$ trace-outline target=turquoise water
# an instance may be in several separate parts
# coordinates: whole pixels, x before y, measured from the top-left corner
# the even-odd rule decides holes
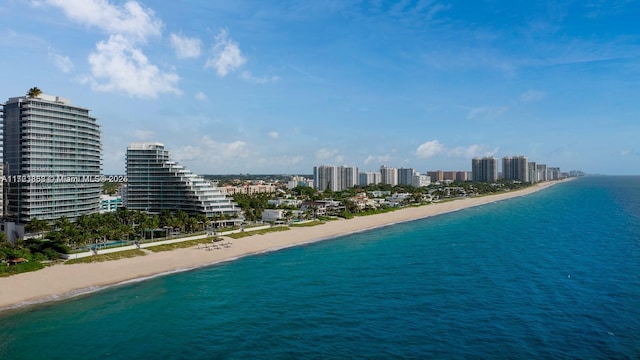
[[[640,357],[640,177],[588,177],[557,185],[532,195],[272,253],[248,257],[233,262],[113,288],[87,296],[0,314],[0,359],[146,359],[153,358],[198,359],[233,358],[385,358],[634,359]]]

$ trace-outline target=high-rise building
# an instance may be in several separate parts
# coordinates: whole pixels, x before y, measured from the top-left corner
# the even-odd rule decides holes
[[[535,183],[539,181],[536,166],[536,162],[530,162],[532,161],[528,162],[528,182],[533,183]]]
[[[383,165],[383,166],[380,167],[381,181],[382,184],[387,184],[393,186],[398,185],[398,169],[396,168],[390,168]]]
[[[3,106],[3,136],[4,174],[6,178],[5,218],[10,221],[24,224],[34,218],[51,221],[64,217],[73,220],[81,215],[99,212],[102,187],[100,180],[101,172],[101,136],[100,127],[95,118],[89,115],[89,109],[71,105],[71,100],[55,96],[41,94],[33,97],[27,96],[10,98]]]
[[[139,210],[154,214],[159,213],[163,210],[176,211],[180,210],[190,214],[202,214],[208,217],[228,216],[230,222],[238,223],[242,221],[241,210],[231,199],[226,197],[221,190],[200,176],[171,160],[169,153],[161,143],[154,142],[152,143],[133,143],[127,148],[126,157],[127,190],[126,205],[128,209]]]
[[[4,213],[4,185],[4,181],[0,181],[0,218],[2,218]],[[3,178],[4,180],[3,166],[0,162],[0,178]]]
[[[382,182],[380,172],[361,172],[359,175],[359,185],[365,186],[368,185],[374,184],[378,184]]]
[[[413,168],[402,168],[398,169],[398,184],[403,185],[412,185],[413,179],[415,172]]]
[[[559,167],[548,167],[547,170],[547,179],[550,180],[558,180],[563,177]]]
[[[508,157],[503,157],[502,162],[503,166],[502,171],[502,177],[506,180],[526,182],[529,181],[528,170],[529,170],[527,157],[521,156],[512,157],[506,156]]]
[[[359,172],[357,167],[343,166],[335,166],[324,165],[320,166],[314,167],[314,187],[320,191],[324,191],[328,189],[332,191],[341,191],[355,186],[359,184],[359,178],[358,176]]]
[[[358,167],[350,166],[339,166],[338,169],[339,179],[341,190],[344,190],[359,185],[359,171]]]
[[[547,181],[549,180],[547,172],[547,165],[545,164],[537,164],[536,167],[537,177],[539,181]]]
[[[495,182],[498,178],[498,168],[497,159],[490,157],[486,157],[482,158],[476,158],[472,159],[472,180],[476,182]]]
[[[430,178],[432,182],[440,182],[445,180],[444,173],[445,172],[441,170],[438,170],[434,171],[427,171],[427,174]]]
[[[314,181],[314,186],[317,190],[324,191],[328,189],[332,191],[338,191],[338,185],[337,168],[338,167],[334,166],[323,165],[314,167],[313,171]]]

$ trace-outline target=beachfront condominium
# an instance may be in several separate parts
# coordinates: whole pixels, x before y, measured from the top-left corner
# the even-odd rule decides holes
[[[536,167],[536,162],[529,161],[528,164],[528,182],[533,183],[535,183],[539,181],[537,172]]]
[[[381,176],[380,172],[361,172],[359,175],[359,185],[365,186],[368,185],[377,184],[381,183]]]
[[[402,168],[398,169],[398,184],[403,185],[412,185],[413,179],[414,173],[415,175],[415,170],[412,168]]]
[[[358,179],[359,172],[357,167],[351,166],[337,166],[323,165],[314,167],[313,172],[314,179],[313,183],[315,188],[321,191],[324,191],[328,189],[332,191],[341,191],[355,186],[359,184],[359,177]]]
[[[511,157],[507,156],[502,158],[502,175],[503,179],[513,181],[527,182],[529,180],[528,171],[529,170],[527,157],[523,156],[519,156]]]
[[[72,105],[69,99],[43,94],[33,94],[28,96],[10,98],[3,106],[3,156],[5,183],[5,220],[23,224],[35,218],[50,221],[63,217],[73,221],[79,216],[98,212],[100,207],[100,197],[103,186],[100,182],[101,168],[101,152],[102,148],[100,127],[95,118],[89,115],[89,109]]]
[[[476,182],[493,182],[497,181],[498,177],[498,166],[497,159],[490,157],[484,157],[482,158],[476,158],[472,159],[472,180]]]
[[[380,168],[381,179],[381,183],[389,185],[394,186],[398,185],[398,169],[396,168],[387,167],[383,164]]]
[[[171,160],[169,151],[165,149],[163,144],[155,142],[148,143],[133,143],[127,148],[126,157],[127,190],[126,207],[131,210],[139,210],[158,215],[162,210],[177,211],[181,210],[189,214],[202,214],[210,218],[226,218],[229,223],[242,223],[241,209],[219,189],[200,176]]]

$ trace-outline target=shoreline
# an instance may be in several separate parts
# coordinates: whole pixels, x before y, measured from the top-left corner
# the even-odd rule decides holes
[[[422,219],[530,194],[567,180],[534,184],[524,189],[474,198],[465,198],[422,206],[405,208],[387,213],[331,221],[324,224],[310,227],[291,227],[288,231],[254,235],[238,239],[223,238],[233,242],[231,247],[212,250],[205,250],[198,246],[155,253],[129,258],[103,262],[67,265],[57,264],[37,271],[18,274],[0,278],[0,314],[5,311],[57,301],[100,291],[106,288],[144,281],[157,277],[196,269],[236,260],[243,257],[277,251],[291,247],[304,245],[405,222]]]

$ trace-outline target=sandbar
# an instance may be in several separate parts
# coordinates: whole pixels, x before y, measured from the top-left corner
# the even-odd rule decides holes
[[[10,309],[69,298],[77,295],[95,291],[111,286],[176,272],[198,268],[236,259],[249,255],[267,252],[318,241],[398,223],[424,218],[529,194],[558,182],[541,182],[524,189],[485,196],[464,198],[415,207],[409,207],[388,213],[331,221],[324,224],[310,227],[292,227],[291,230],[250,236],[238,239],[224,238],[233,242],[230,247],[207,251],[199,247],[186,248],[156,253],[150,252],[145,256],[102,262],[67,265],[63,264],[52,265],[41,270],[0,278],[0,311]]]

